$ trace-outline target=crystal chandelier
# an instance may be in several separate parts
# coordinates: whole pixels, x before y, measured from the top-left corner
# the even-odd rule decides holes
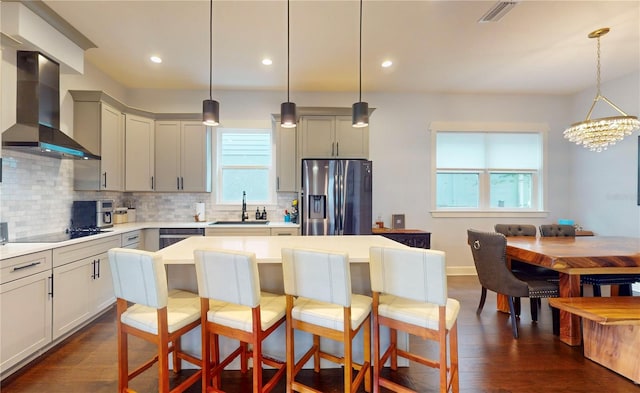
[[[600,37],[608,33],[610,28],[602,28],[592,32],[587,36],[590,38],[597,38],[597,91],[591,107],[587,115],[586,120],[573,124],[564,131],[564,137],[570,141],[589,149],[591,151],[600,152],[610,146],[623,139],[626,135],[630,135],[634,130],[640,128],[640,122],[637,117],[628,115],[600,93]],[[591,119],[591,115],[595,106],[598,101],[603,101],[608,104],[622,116],[607,117],[595,119]]]

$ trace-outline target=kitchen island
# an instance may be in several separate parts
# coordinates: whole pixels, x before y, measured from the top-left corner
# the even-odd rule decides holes
[[[281,249],[285,247],[297,247],[348,253],[351,270],[352,292],[371,296],[369,273],[369,247],[376,246],[406,248],[408,247],[381,236],[373,235],[353,235],[351,236],[300,236],[286,237],[264,236],[202,237],[191,237],[159,251],[167,268],[169,287],[174,288],[188,289],[197,293],[197,286],[192,252],[197,249],[223,249],[252,252],[256,254],[262,290],[284,294],[281,261]],[[278,359],[285,359],[285,328],[282,326],[263,343],[263,352]],[[198,355],[200,354],[200,328],[183,337],[182,347]],[[300,358],[312,343],[312,336],[302,332],[296,332],[296,359]],[[335,342],[322,339],[322,346],[341,357],[342,346]],[[234,349],[234,342],[220,338],[221,358]],[[355,338],[354,357],[358,363],[362,360],[361,338]],[[398,343],[399,348],[407,348],[407,336],[399,334]],[[382,346],[388,339],[388,330],[382,329],[381,334]],[[322,361],[322,367],[336,367],[334,363]],[[229,368],[239,369],[239,362],[235,361]],[[313,367],[310,362],[306,367]],[[407,365],[399,361],[400,365]]]

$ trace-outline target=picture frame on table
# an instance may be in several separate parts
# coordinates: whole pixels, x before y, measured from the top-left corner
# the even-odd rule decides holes
[[[392,214],[392,229],[405,229],[405,215],[403,214]]]

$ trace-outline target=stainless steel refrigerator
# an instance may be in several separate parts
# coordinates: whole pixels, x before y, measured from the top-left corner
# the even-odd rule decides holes
[[[342,235],[371,234],[372,222],[372,161],[357,159],[302,159],[301,226],[303,235]]]

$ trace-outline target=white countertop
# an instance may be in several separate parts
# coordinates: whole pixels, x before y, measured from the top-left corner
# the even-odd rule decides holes
[[[263,227],[270,228],[298,228],[299,224],[286,223],[282,222],[270,222],[267,224],[247,224],[225,225],[220,224],[210,225],[212,221],[205,222],[138,222],[121,224],[117,224],[109,228],[105,228],[106,232],[90,236],[58,242],[50,243],[8,243],[4,245],[0,245],[0,260],[52,249],[115,235],[119,235],[135,230],[159,228],[232,228],[259,228]]]
[[[256,254],[257,263],[281,263],[281,248],[305,248],[349,253],[349,263],[367,263],[369,259],[369,249],[373,246],[408,248],[409,247],[379,235],[348,235],[346,236],[220,236],[191,237],[169,246],[157,252],[163,257],[164,264],[194,264],[193,253],[195,249],[223,249],[241,251],[249,251]]]

